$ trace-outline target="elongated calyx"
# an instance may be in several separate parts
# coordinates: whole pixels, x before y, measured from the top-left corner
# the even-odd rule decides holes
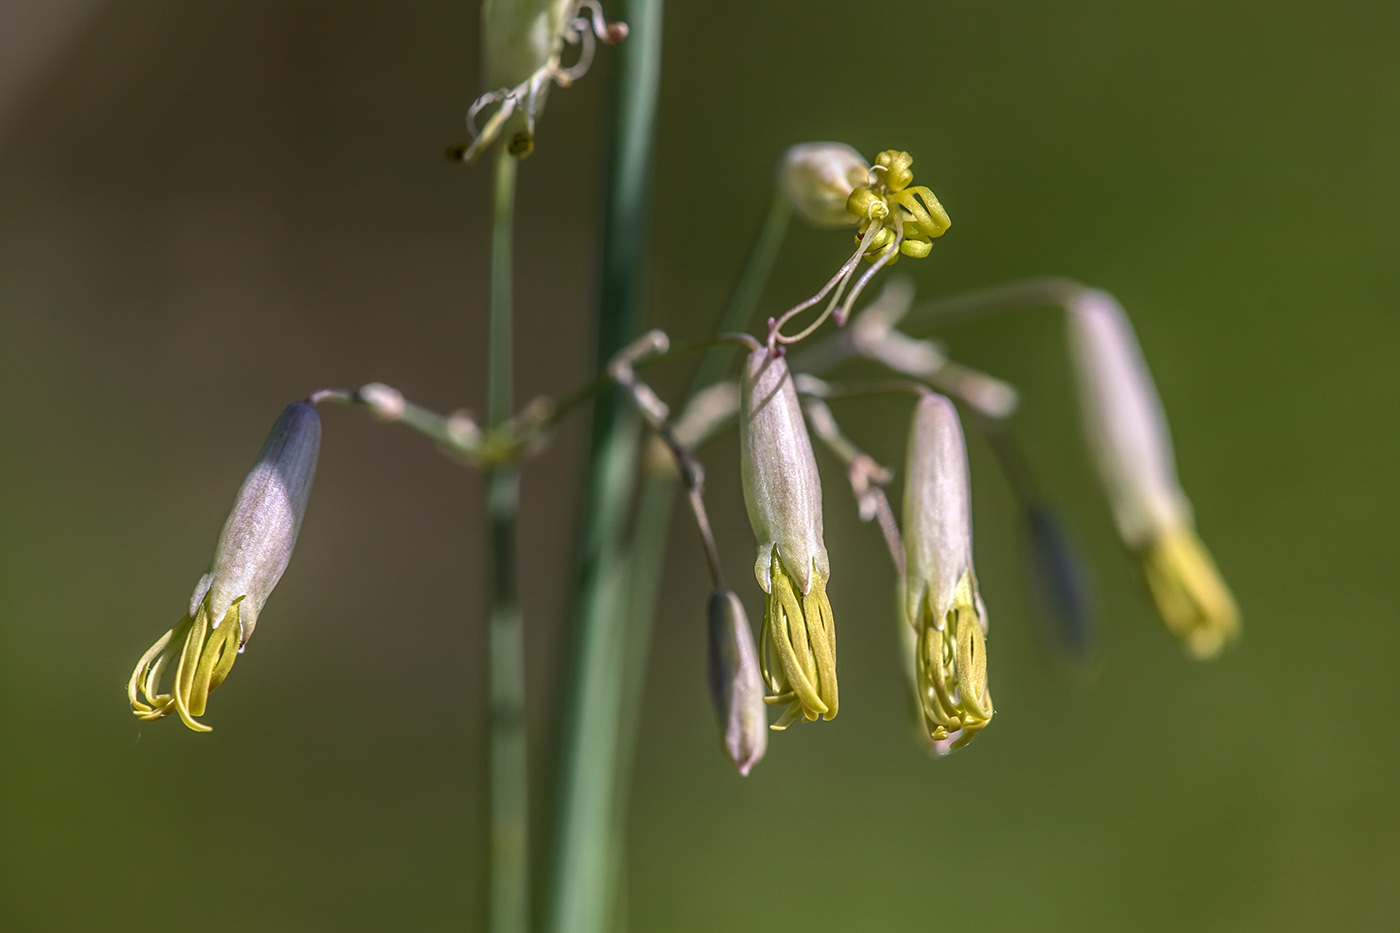
[[[768,703],[787,707],[773,728],[781,730],[798,719],[834,719],[838,709],[834,621],[825,589],[830,570],[822,535],[822,501],[820,479],[792,377],[783,358],[772,358],[762,347],[747,356],[741,381],[741,466],[743,490],[750,522],[759,545],[754,575],[767,595],[761,654]]]
[[[965,745],[991,721],[994,710],[987,683],[985,636],[988,622],[972,561],[972,534],[969,469],[963,432],[953,403],[941,396],[929,394],[917,402],[909,434],[904,507],[904,534],[906,573],[902,602],[908,622],[916,634],[914,646],[917,690],[928,733],[937,748],[945,752]]]
[[[1128,318],[1111,295],[1090,289],[1074,299],[1067,312],[1067,335],[1078,386],[1083,425],[1089,450],[1110,504],[1121,539],[1140,559],[1149,591],[1166,624],[1196,658],[1211,658],[1239,634],[1239,614],[1232,596],[1195,531],[1191,507],[1178,481],[1171,440],[1163,408]]]
[[[254,630],[260,612],[286,568],[296,542],[314,476],[320,443],[320,420],[314,409],[304,403],[295,403],[285,408],[270,432],[256,462],[244,482],[220,536],[211,568],[196,585],[187,615],[153,645],[137,665],[127,688],[136,717],[147,721],[162,718],[173,710],[194,731],[210,731],[197,717],[204,714],[208,694],[222,682]],[[162,678],[172,663],[176,665],[169,693],[161,692]]]
[[[848,200],[857,187],[869,184],[869,163],[857,150],[845,144],[833,142],[814,142],[795,145],[786,150],[778,170],[778,186],[799,217],[813,226],[829,228],[855,225],[858,219],[846,210]]]
[[[765,754],[768,734],[764,686],[753,635],[742,605],[734,593],[726,590],[712,593],[708,606],[708,678],[712,701],[722,734],[725,751],[741,775],[746,775]]]

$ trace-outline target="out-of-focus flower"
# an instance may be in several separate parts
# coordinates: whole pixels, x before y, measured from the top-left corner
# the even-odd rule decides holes
[[[828,555],[823,540],[821,483],[791,374],[783,358],[773,358],[761,347],[747,356],[741,380],[741,465],[743,489],[750,522],[759,544],[754,573],[767,596],[762,639],[762,662],[769,703],[788,707],[772,728],[782,730],[799,718],[810,720],[834,718],[838,711],[834,621],[825,588],[829,575]]]
[[[588,71],[595,51],[595,38],[614,45],[628,35],[625,23],[606,23],[598,0],[485,0],[482,6],[482,29],[484,72],[487,86],[494,89],[476,100],[468,112],[468,125],[473,137],[471,143],[452,151],[453,156],[468,162],[498,138],[507,126],[513,127],[507,138],[509,152],[520,159],[530,154],[534,145],[535,122],[543,110],[550,86],[568,87]],[[580,47],[578,62],[568,68],[562,65],[564,49],[574,44]],[[474,126],[479,112],[493,105],[500,105],[479,133]]]
[[[792,146],[785,153],[778,168],[778,187],[800,217],[812,226],[829,228],[855,225],[858,219],[847,210],[847,201],[856,188],[870,184],[869,163],[857,150],[845,144],[833,142],[812,142]]]
[[[956,411],[949,399],[929,393],[915,407],[908,444],[904,509],[905,577],[902,602],[908,622],[917,635],[914,647],[918,694],[928,732],[938,750],[947,752],[967,744],[992,718],[994,711],[987,683],[985,636],[988,620],[973,567],[969,469],[964,438]]]
[[[276,421],[241,489],[220,537],[210,571],[200,579],[191,598],[188,614],[148,650],[134,670],[128,686],[129,700],[138,719],[160,719],[174,710],[192,731],[210,731],[196,718],[204,714],[208,694],[224,680],[254,630],[258,616],[290,560],[314,477],[321,435],[319,417],[311,406],[298,402],[287,407]],[[161,692],[163,676],[175,664],[170,692]]]
[[[746,775],[765,753],[767,744],[767,722],[763,682],[753,636],[743,606],[732,591],[713,592],[708,603],[708,676],[711,696],[723,736],[724,748],[741,775]]]
[[[1112,295],[1092,289],[1077,296],[1068,307],[1068,339],[1077,379],[1085,432],[1090,452],[1104,487],[1122,540],[1139,557],[1150,593],[1168,627],[1196,658],[1212,658],[1239,633],[1238,609],[1209,554],[1195,533],[1192,511],[1178,481],[1170,436],[1162,406],[1128,319]]]

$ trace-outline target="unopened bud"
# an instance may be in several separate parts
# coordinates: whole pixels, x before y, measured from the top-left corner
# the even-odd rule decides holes
[[[859,152],[845,144],[830,142],[817,142],[796,145],[788,149],[780,164],[778,176],[779,188],[801,218],[808,223],[820,227],[852,226],[857,219],[847,212],[847,201],[856,188],[869,183],[869,164]]]
[[[729,591],[718,591],[710,596],[708,607],[708,675],[711,697],[723,736],[724,748],[741,775],[746,775],[765,753],[768,733],[763,682],[753,635],[742,605],[736,595]]]

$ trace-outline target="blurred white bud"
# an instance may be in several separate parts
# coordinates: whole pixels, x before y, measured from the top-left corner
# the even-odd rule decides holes
[[[869,162],[857,151],[848,145],[832,142],[815,142],[794,145],[785,152],[778,171],[778,187],[803,221],[818,227],[854,226],[860,220],[846,210],[847,201],[856,188],[870,183]]]
[[[1082,418],[1088,446],[1107,496],[1122,540],[1141,559],[1147,583],[1161,616],[1194,656],[1204,658],[1216,655],[1238,632],[1238,611],[1233,598],[1195,532],[1191,507],[1178,481],[1171,440],[1163,408],[1130,323],[1119,303],[1105,291],[1087,290],[1068,303],[1067,330],[1070,352],[1077,378]]]
[[[711,593],[708,606],[708,675],[711,697],[722,732],[725,750],[741,775],[746,775],[765,753],[768,733],[763,681],[754,640],[744,609],[737,596],[728,590]]]

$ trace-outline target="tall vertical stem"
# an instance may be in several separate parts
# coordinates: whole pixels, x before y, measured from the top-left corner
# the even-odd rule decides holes
[[[528,777],[523,636],[517,591],[515,532],[519,483],[518,469],[511,463],[493,466],[487,478],[492,585],[489,618],[490,743],[490,928],[493,933],[529,933],[528,815]],[[490,426],[496,428],[509,418],[512,410],[512,242],[516,164],[503,145],[499,147],[495,170],[490,291],[488,405]]]
[[[595,403],[578,595],[563,712],[563,726],[548,927],[554,933],[602,933],[614,920],[614,868],[619,857],[614,830],[618,798],[618,766],[623,656],[626,646],[626,597],[629,562],[624,540],[625,519],[634,488],[639,426],[622,393],[615,390],[601,395]],[[652,147],[660,69],[662,0],[629,0],[622,13],[632,32],[619,49],[615,119],[602,259],[603,268],[597,346],[599,369],[638,331],[645,294],[645,248],[649,231]]]

